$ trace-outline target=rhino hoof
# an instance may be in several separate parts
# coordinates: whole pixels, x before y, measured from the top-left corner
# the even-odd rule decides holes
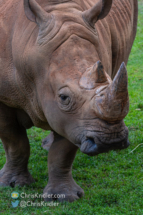
[[[21,172],[20,174],[12,172],[4,171],[3,172],[3,168],[0,172],[0,187],[5,187],[9,186],[13,188],[16,186],[20,186],[29,185],[34,182],[35,182],[33,178],[29,172],[28,171],[26,172]]]
[[[74,182],[75,183],[69,184],[64,183],[56,185],[54,183],[53,185],[49,184],[45,187],[43,196],[44,200],[48,202],[49,201],[56,201],[56,200],[60,202],[75,202],[73,201],[80,199],[83,195],[84,197],[84,193],[83,189]]]

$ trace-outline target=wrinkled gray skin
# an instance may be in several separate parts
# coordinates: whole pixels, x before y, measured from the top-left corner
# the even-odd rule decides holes
[[[65,194],[65,199],[59,198],[59,201],[73,201],[83,196],[84,192],[76,183],[72,177],[72,164],[78,148],[84,153],[91,156],[108,151],[112,149],[120,149],[125,148],[129,145],[128,138],[128,130],[123,121],[128,112],[129,106],[127,73],[125,65],[127,62],[136,33],[137,15],[137,0],[122,0],[120,3],[116,0],[104,1],[90,0],[81,2],[61,1],[60,5],[58,1],[46,0],[28,0],[24,0],[24,5],[22,0],[8,0],[5,2],[0,0],[0,8],[1,18],[0,27],[1,28],[0,37],[0,137],[3,143],[6,154],[6,163],[0,173],[0,186],[12,186],[29,184],[34,181],[27,168],[30,151],[29,141],[27,137],[26,130],[33,126],[53,131],[43,142],[42,147],[49,150],[48,159],[48,164],[49,180],[47,185],[44,190],[44,194]],[[49,198],[45,198],[46,202],[56,198],[56,195]],[[92,9],[88,5],[93,5]]]

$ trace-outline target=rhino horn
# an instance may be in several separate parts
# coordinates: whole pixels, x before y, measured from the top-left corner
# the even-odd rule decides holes
[[[99,92],[100,93],[96,95],[95,100],[95,110],[98,116],[103,119],[109,122],[112,121],[122,120],[128,113],[129,109],[129,104],[128,85],[128,79],[127,72],[126,68],[125,63],[122,63],[112,83],[108,86],[106,90]]]
[[[51,20],[51,15],[44,10],[35,0],[24,0],[24,8],[25,14],[30,21],[35,22],[39,25],[44,22],[47,22],[50,18]]]
[[[95,23],[100,19],[102,19],[106,17],[110,10],[112,5],[112,1],[114,0],[101,0],[97,3],[91,8],[90,9],[83,12],[83,18],[88,24],[94,28]]]
[[[103,83],[107,81],[107,78],[102,64],[99,60],[98,62],[96,62],[92,68],[87,69],[85,73],[82,76],[80,80],[80,87],[84,88],[89,90],[94,89],[97,83]]]
[[[117,73],[110,87],[110,90],[111,92],[117,99],[126,98],[128,97],[128,79],[127,70],[124,62],[123,62],[120,67],[120,68]]]

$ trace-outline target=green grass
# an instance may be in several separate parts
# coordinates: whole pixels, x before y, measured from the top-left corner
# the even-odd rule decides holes
[[[74,214],[85,215],[143,215],[143,145],[140,145],[135,151],[131,152],[134,148],[143,142],[143,0],[139,2],[139,14],[138,31],[137,35],[128,64],[129,78],[130,110],[128,115],[125,120],[125,122],[129,129],[129,139],[131,144],[128,149],[120,151],[112,151],[108,153],[99,155],[95,157],[90,157],[78,152],[73,165],[73,176],[76,181],[85,191],[85,195],[82,199],[72,203],[67,203],[61,204],[57,207],[42,207],[12,208],[11,203],[11,194],[14,190],[20,193],[24,192],[28,194],[33,194],[37,193],[41,194],[48,181],[47,158],[48,153],[41,148],[41,141],[48,133],[36,128],[33,128],[28,131],[31,147],[31,155],[29,163],[29,168],[31,173],[36,181],[36,183],[29,186],[12,188],[0,188],[0,213],[8,215],[13,214],[36,215],[34,214],[63,215],[76,215]],[[0,169],[2,168],[5,162],[5,154],[1,143],[0,145]],[[30,199],[26,199],[26,201],[31,200],[37,202],[42,201],[39,199],[34,200]],[[19,200],[23,200],[20,197]]]

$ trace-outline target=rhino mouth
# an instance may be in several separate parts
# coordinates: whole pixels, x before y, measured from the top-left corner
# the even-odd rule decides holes
[[[127,148],[130,144],[128,138],[128,130],[126,126],[125,129],[122,131],[118,133],[110,134],[109,136],[109,133],[107,138],[107,134],[95,134],[93,133],[92,135],[87,133],[87,134],[81,142],[80,148],[81,152],[82,152],[90,156],[93,156],[98,155],[98,154],[107,152],[111,150],[119,150]]]

